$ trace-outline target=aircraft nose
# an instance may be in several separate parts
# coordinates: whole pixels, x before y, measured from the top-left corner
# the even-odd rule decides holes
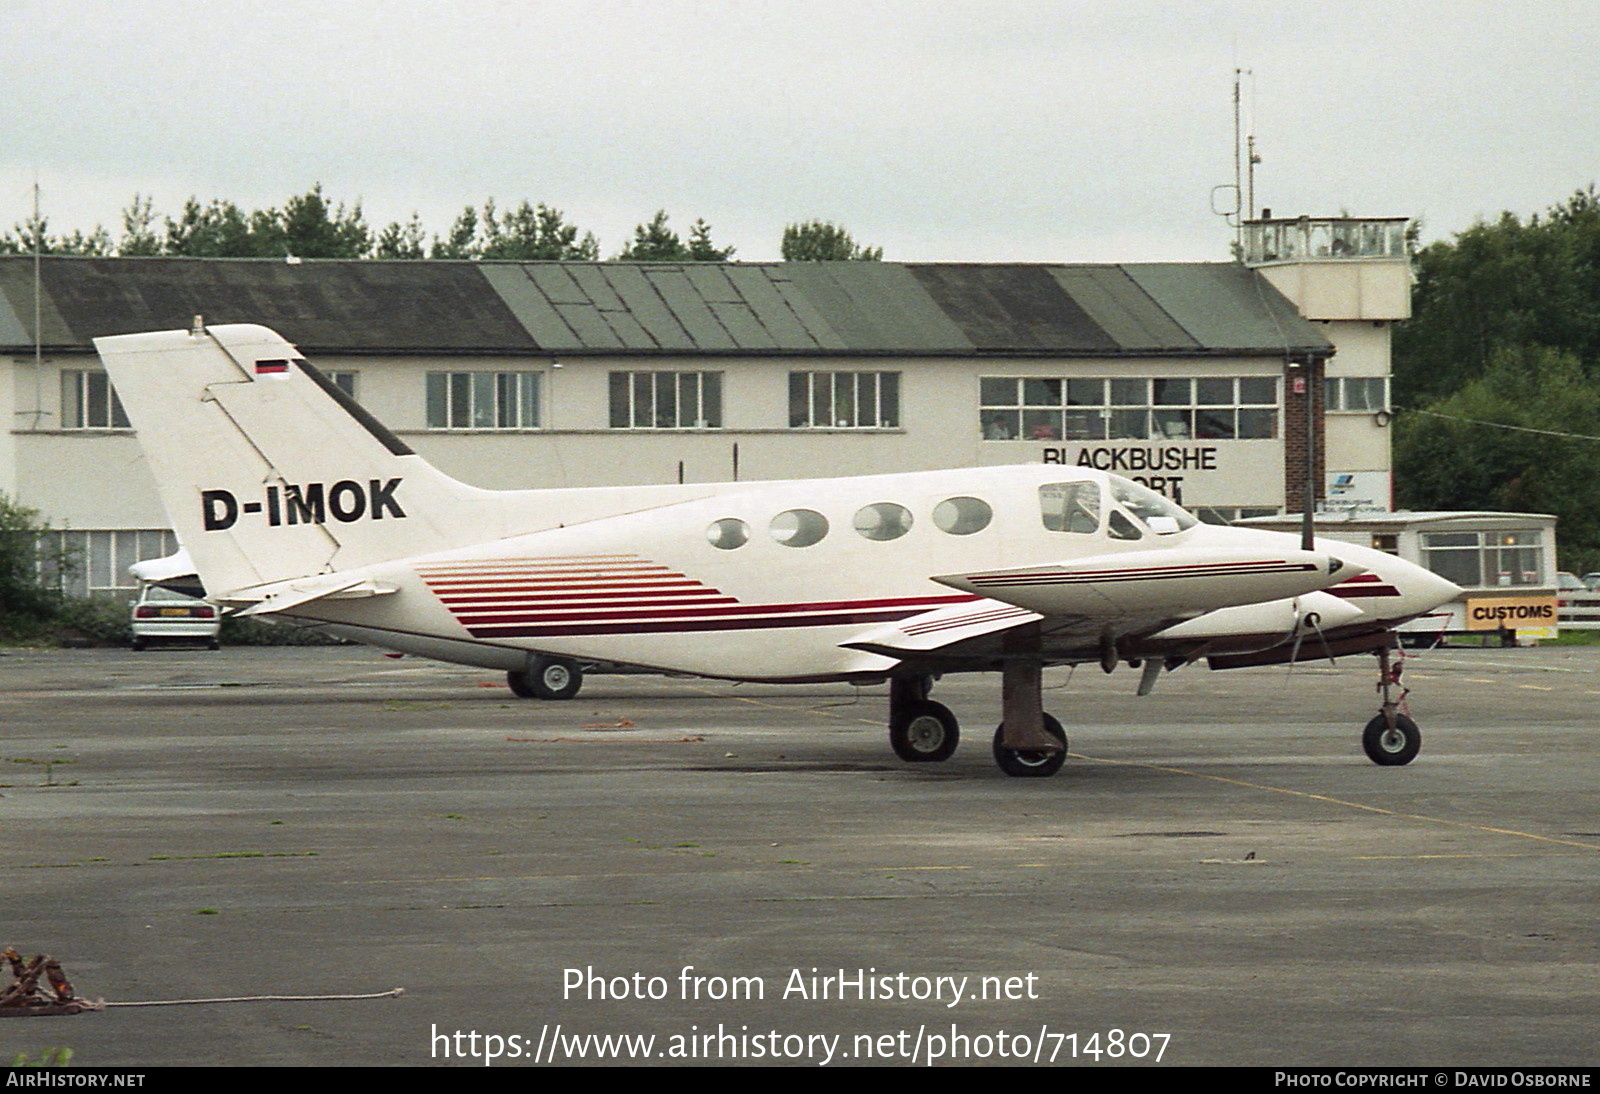
[[[1331,576],[1339,575],[1342,581],[1368,572],[1364,567],[1348,562],[1336,556],[1328,556],[1326,572]]]
[[[1463,595],[1463,589],[1453,582],[1418,565],[1405,563],[1401,572],[1397,573],[1394,582],[1403,599],[1404,606],[1409,612],[1420,613],[1430,611]]]

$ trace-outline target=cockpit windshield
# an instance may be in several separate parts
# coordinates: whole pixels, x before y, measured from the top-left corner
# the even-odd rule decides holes
[[[1157,535],[1173,534],[1194,527],[1198,520],[1164,496],[1137,483],[1111,475],[1109,481],[1112,499]]]
[[[1042,522],[1048,531],[1093,534],[1100,528],[1101,488],[1097,482],[1085,481],[1045,484],[1039,488]]]

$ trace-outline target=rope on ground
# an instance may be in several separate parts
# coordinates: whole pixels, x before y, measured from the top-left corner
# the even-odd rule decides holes
[[[366,1000],[399,996],[405,994],[405,988],[398,987],[387,991],[363,994],[301,995],[265,995],[195,999],[100,1002],[98,1008],[192,1005],[266,1001],[339,1001]]]

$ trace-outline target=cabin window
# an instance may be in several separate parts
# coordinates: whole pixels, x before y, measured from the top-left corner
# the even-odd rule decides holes
[[[707,538],[711,545],[721,550],[731,550],[742,546],[748,541],[749,535],[748,525],[742,520],[735,518],[724,518],[711,523],[706,532]]]
[[[1141,539],[1143,534],[1135,524],[1124,514],[1119,510],[1113,509],[1108,520],[1108,533],[1112,539],[1132,541]]]
[[[722,373],[712,372],[634,371],[609,373],[609,426],[615,429],[713,429],[722,427]]]
[[[891,429],[900,426],[899,405],[900,372],[790,372],[789,377],[789,424],[791,428]]]
[[[427,423],[429,429],[508,430],[526,430],[540,428],[542,374],[535,372],[486,372],[428,373],[426,380]]]
[[[910,531],[913,517],[906,507],[895,503],[881,502],[864,506],[854,515],[853,526],[856,532],[865,538],[876,541],[888,541],[902,537]]]
[[[1113,499],[1151,531],[1158,535],[1173,534],[1193,527],[1199,522],[1193,516],[1162,495],[1130,480],[1112,477],[1110,486]]]
[[[780,513],[772,519],[769,528],[772,538],[780,544],[790,547],[807,547],[820,542],[829,532],[828,520],[821,513],[805,509],[796,509]]]
[[[989,525],[992,519],[992,509],[987,503],[976,497],[952,497],[939,503],[933,511],[933,521],[940,530],[953,535],[970,535],[981,531]]]
[[[61,427],[65,429],[129,429],[131,425],[107,375],[99,371],[64,370],[61,374],[62,398]]]
[[[1092,535],[1100,529],[1100,488],[1098,482],[1081,482],[1046,484],[1039,488],[1041,515],[1044,526],[1049,531]]]

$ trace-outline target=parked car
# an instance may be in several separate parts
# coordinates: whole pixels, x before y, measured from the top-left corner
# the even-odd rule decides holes
[[[1600,589],[1600,572],[1591,572],[1583,574],[1580,579],[1587,588],[1592,591]]]
[[[133,603],[131,626],[132,632],[132,648],[137,651],[144,650],[153,642],[190,643],[202,644],[213,650],[220,649],[220,615],[215,606],[202,600],[155,585],[146,585]]]

